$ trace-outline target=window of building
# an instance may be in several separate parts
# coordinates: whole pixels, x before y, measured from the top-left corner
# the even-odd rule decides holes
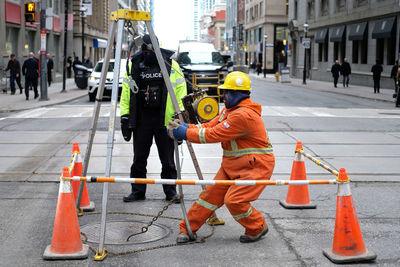
[[[336,10],[337,12],[341,12],[346,10],[346,0],[339,0],[337,1],[336,2]]]
[[[379,60],[383,65],[384,53],[384,39],[383,39],[379,38],[381,39],[376,39],[376,60]]]
[[[322,62],[323,58],[323,43],[319,43],[318,46],[318,61],[321,62]]]
[[[327,62],[328,62],[328,57],[329,47],[329,43],[327,42],[325,43],[324,44],[324,61]]]
[[[359,60],[359,48],[360,42],[357,40],[353,40],[352,43],[352,63],[357,64],[358,64]]]
[[[297,20],[298,16],[298,4],[297,0],[294,2],[294,19]]]
[[[263,29],[261,26],[258,30],[258,35],[259,37],[258,42],[262,42],[263,37],[262,39],[263,36],[262,33]]]
[[[60,13],[60,0],[53,0],[54,4],[53,2],[53,14],[55,15],[59,15]]]
[[[261,2],[260,5],[260,9],[259,7],[260,11],[260,17],[264,16],[264,5],[263,4],[265,3]]]
[[[307,16],[308,20],[310,20],[315,19],[314,4],[314,0],[309,0],[307,4]]]
[[[321,16],[327,16],[329,13],[329,1],[327,0],[321,0],[320,12]]]
[[[245,42],[247,45],[249,40],[248,39],[248,30],[246,30],[245,33]]]
[[[339,56],[339,44],[338,42],[334,42],[334,46],[333,57],[333,61],[340,59],[338,58]]]
[[[368,0],[354,0],[353,3],[353,7],[356,7],[354,8],[364,6],[368,4]]]
[[[365,40],[360,41],[361,58],[361,64],[367,64],[368,58],[368,39],[363,39]]]
[[[254,20],[253,7],[251,7],[250,10],[250,21],[253,21]]]
[[[246,10],[246,22],[249,22],[249,10]]]
[[[258,16],[258,5],[255,5],[254,10],[254,16],[256,20]]]
[[[393,35],[391,38],[386,39],[387,41],[387,54],[386,52],[387,57],[386,64],[389,65],[394,65],[396,57],[396,39]]]
[[[286,0],[286,14],[288,17],[289,13],[289,5],[288,0]]]
[[[319,43],[318,50],[318,61],[321,62],[327,62],[328,60],[328,52],[329,43],[327,42],[323,42],[325,43]]]

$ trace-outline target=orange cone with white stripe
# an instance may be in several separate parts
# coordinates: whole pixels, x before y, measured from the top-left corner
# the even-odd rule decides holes
[[[91,202],[89,196],[86,184],[86,182],[83,182],[84,184],[81,200],[80,207],[83,211],[93,211],[95,210],[95,206],[94,202]],[[82,172],[83,168],[82,159],[78,143],[73,143],[73,148],[72,153],[73,155],[76,151],[78,153],[76,161],[73,169],[72,176],[82,176]],[[77,198],[79,187],[80,182],[78,181],[72,181],[72,186],[74,195],[75,203]]]
[[[73,197],[71,182],[61,180],[60,182],[58,199],[54,225],[51,245],[47,246],[42,257],[47,260],[79,259],[84,259],[88,257],[88,245],[82,244],[78,219],[75,204]],[[63,177],[71,177],[67,168],[63,168]]]
[[[353,203],[352,195],[350,189],[349,179],[347,176],[345,169],[341,168],[337,179],[339,183],[338,185],[337,202],[334,237],[332,249],[324,249],[323,254],[334,263],[349,263],[373,260],[378,256],[373,252],[366,249],[364,243],[359,223]]]
[[[288,191],[286,201],[281,200],[280,203],[284,208],[291,209],[312,209],[316,208],[316,205],[312,204],[309,199],[308,185],[288,185]],[[304,156],[299,153],[295,153],[295,157],[293,162],[291,175],[290,180],[307,180],[305,167]],[[299,149],[303,149],[301,141],[296,144],[296,151]]]

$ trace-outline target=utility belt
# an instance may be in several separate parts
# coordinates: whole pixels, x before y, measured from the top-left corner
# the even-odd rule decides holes
[[[161,107],[162,89],[161,84],[156,84],[152,85],[148,84],[143,88],[139,89],[139,96],[144,108],[151,109],[157,109]]]

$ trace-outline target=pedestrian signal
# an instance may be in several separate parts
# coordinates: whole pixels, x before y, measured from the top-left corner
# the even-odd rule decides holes
[[[25,17],[25,21],[28,22],[35,22],[35,4],[34,2],[24,3],[25,7],[25,11],[24,13]]]

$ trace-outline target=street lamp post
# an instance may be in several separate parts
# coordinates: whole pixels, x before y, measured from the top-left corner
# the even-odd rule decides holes
[[[82,65],[84,62],[85,49],[84,42],[84,17],[86,16],[85,11],[86,13],[86,8],[82,7],[80,9],[81,16],[82,32]]]
[[[263,73],[265,79],[266,77],[266,69],[267,53],[267,42],[268,36],[266,33],[264,36],[264,56],[263,69]]]
[[[304,58],[303,75],[303,84],[306,84],[306,66],[307,60],[306,62],[307,49],[305,45],[304,50]],[[306,23],[303,25],[304,29],[304,38],[307,38],[307,34],[308,28],[309,25]]]

